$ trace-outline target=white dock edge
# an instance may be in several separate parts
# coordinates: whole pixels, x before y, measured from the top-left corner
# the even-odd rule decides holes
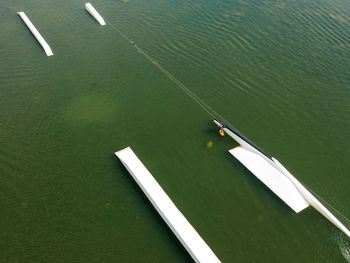
[[[52,56],[53,54],[53,53],[50,47],[35,27],[31,22],[24,12],[17,12],[17,13],[21,18],[27,26],[32,33],[36,38],[43,48],[47,55],[48,56]]]
[[[91,4],[92,3],[86,3],[85,6],[86,10],[98,21],[101,26],[107,25],[106,24],[103,18],[102,17]]]
[[[211,263],[220,262],[220,261],[209,247],[182,214],[157,182],[135,154],[130,147],[124,149],[115,153],[140,187],[164,220],[170,228],[195,261],[196,262],[206,262]]]

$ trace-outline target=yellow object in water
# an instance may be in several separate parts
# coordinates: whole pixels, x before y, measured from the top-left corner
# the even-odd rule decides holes
[[[207,147],[210,148],[213,146],[213,142],[211,140],[207,142]]]
[[[224,136],[224,132],[222,128],[221,130],[220,128],[219,133],[221,136]]]

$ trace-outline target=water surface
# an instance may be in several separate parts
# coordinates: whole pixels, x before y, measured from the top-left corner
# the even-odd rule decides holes
[[[350,244],[347,238],[312,208],[296,215],[226,151],[237,145],[231,139],[218,137],[210,116],[180,90],[177,86],[141,55],[111,25],[115,26],[222,116],[263,149],[280,160],[294,175],[345,215],[350,218],[349,173],[350,139],[350,6],[343,0],[325,1],[226,1],[213,0],[195,1],[130,0],[126,1],[97,0],[92,3],[110,25],[101,28],[84,9],[84,1],[63,1],[3,0],[0,4],[1,39],[0,44],[0,124],[0,228],[0,262],[191,262],[190,258],[112,153],[130,145],[174,202],[223,262],[287,262],[349,262]],[[52,48],[54,56],[48,58],[17,15],[16,11],[25,11]]]

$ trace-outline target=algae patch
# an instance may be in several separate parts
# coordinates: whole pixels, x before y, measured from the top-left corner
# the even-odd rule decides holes
[[[70,101],[63,109],[62,114],[64,121],[74,126],[87,125],[92,124],[105,123],[111,120],[115,117],[116,112],[116,108],[115,103],[111,98],[105,95],[99,94],[91,94],[89,95],[85,95],[76,98]]]

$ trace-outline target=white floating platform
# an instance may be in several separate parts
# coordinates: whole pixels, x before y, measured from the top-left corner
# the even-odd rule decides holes
[[[101,26],[107,25],[106,24],[103,18],[102,17],[91,4],[92,3],[86,3],[85,6],[86,10],[96,19]]]
[[[235,148],[228,151],[235,157],[249,170],[269,188],[280,198],[288,205],[297,213],[308,207],[309,205],[301,195],[300,193],[291,181],[287,178],[279,171],[267,162],[264,158],[259,155],[240,146]]]
[[[220,261],[209,247],[200,236],[175,205],[157,182],[131,149],[132,148],[128,147],[115,153],[151,202],[152,204],[173,232],[195,261],[195,262],[212,263],[220,262]]]
[[[18,12],[17,14],[21,17],[23,21],[27,26],[32,33],[36,38],[39,43],[40,43],[47,55],[48,56],[52,56],[53,54],[53,53],[50,47],[35,27],[31,22],[24,12]]]
[[[265,152],[238,132],[224,125],[223,129],[226,134],[231,137],[241,145],[228,151],[236,158],[249,170],[291,208],[297,213],[308,207],[310,205],[313,207],[349,237],[350,237],[350,231],[320,202],[277,160]],[[220,127],[220,123],[215,119],[214,123]]]

